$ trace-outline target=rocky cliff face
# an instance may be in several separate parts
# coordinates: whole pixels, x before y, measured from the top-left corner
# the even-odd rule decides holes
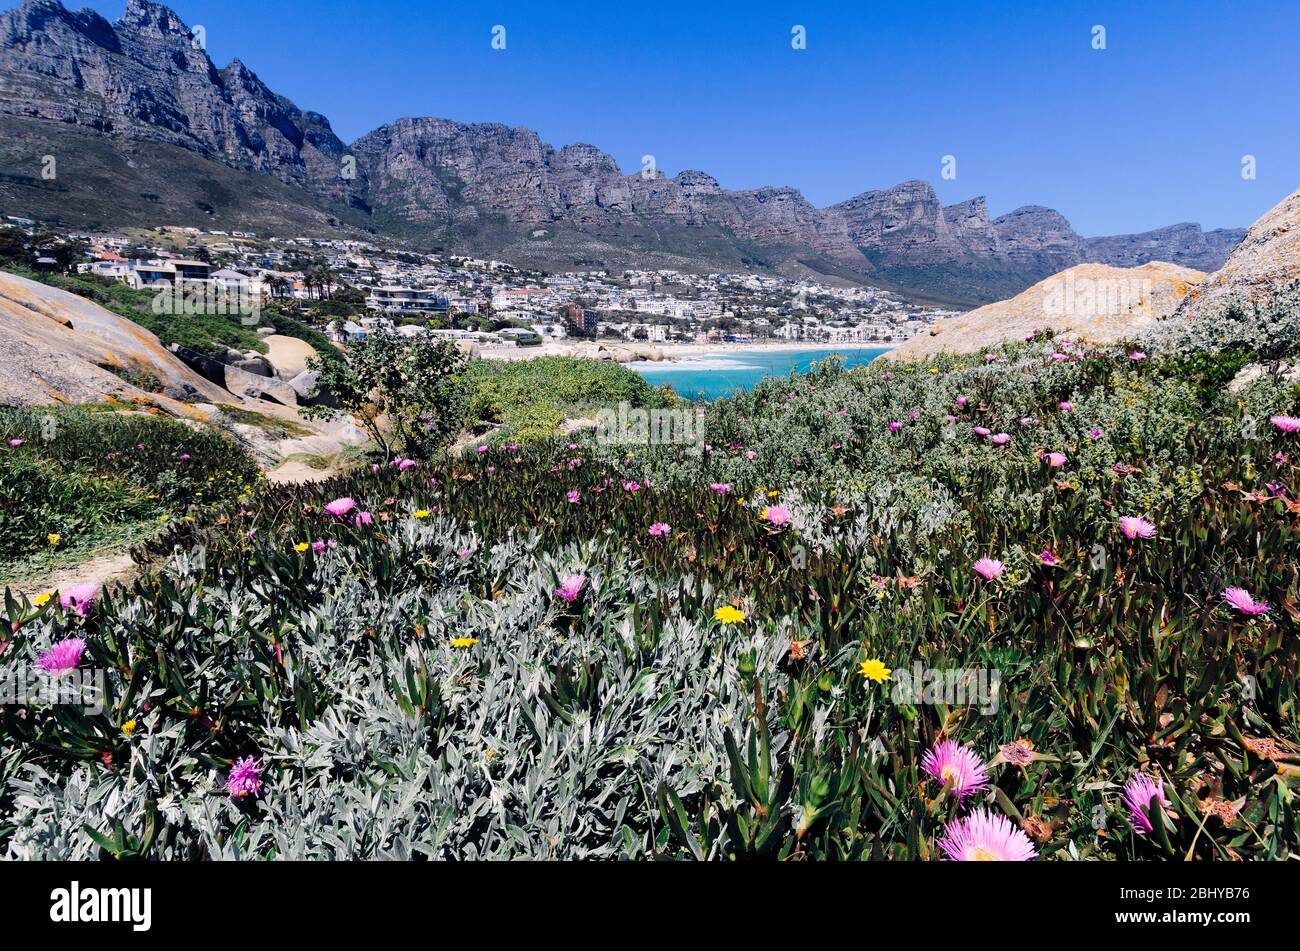
[[[181,146],[241,170],[263,173],[322,194],[344,197],[365,187],[343,177],[341,161],[348,151],[321,115],[304,111],[269,90],[252,71],[237,60],[219,71],[189,29],[170,9],[147,0],[129,0],[123,19],[113,24],[91,11],[69,12],[56,0],[30,0],[0,16],[0,111],[11,115],[76,124],[114,135]]]
[[[620,266],[766,270],[898,284],[962,304],[1007,297],[1052,273],[1088,260],[1127,266],[1157,259],[1209,269],[1219,265],[1239,234],[1179,225],[1142,235],[1081,239],[1058,212],[1030,205],[991,221],[983,197],[943,207],[930,184],[914,180],[818,210],[792,187],[729,191],[702,171],[626,175],[611,156],[588,144],[552,148],[530,129],[425,118],[404,118],[367,134],[349,147],[338,139],[324,116],[305,111],[272,91],[241,61],[217,70],[188,27],[170,10],[150,0],[129,0],[124,17],[113,24],[91,11],[69,12],[56,0],[28,0],[0,18],[0,201],[11,214],[41,214],[81,226],[167,223],[292,228],[303,234],[350,226],[504,257],[545,267]],[[67,173],[51,184],[33,175],[43,155],[52,150]]]

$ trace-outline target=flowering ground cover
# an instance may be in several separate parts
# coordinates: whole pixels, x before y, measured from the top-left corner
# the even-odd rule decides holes
[[[834,362],[708,407],[703,438],[683,443],[612,446],[592,437],[492,444],[428,461],[384,459],[322,484],[264,488],[208,517],[179,521],[152,547],[167,559],[128,588],[7,603],[0,673],[105,671],[105,702],[94,712],[66,703],[0,707],[0,846],[17,857],[366,858],[1184,859],[1286,859],[1300,849],[1300,734],[1297,725],[1300,391],[1268,375],[1237,394],[1222,386],[1221,338],[1232,332],[1231,362],[1295,357],[1255,324],[1290,319],[1286,314],[1232,312],[1118,347],[1082,348],[1041,336],[974,356],[844,370]]]
[[[0,579],[11,574],[6,568],[22,561],[96,546],[122,528],[173,517],[195,506],[227,500],[252,490],[260,478],[254,460],[216,432],[138,413],[118,413],[109,408],[0,409]]]

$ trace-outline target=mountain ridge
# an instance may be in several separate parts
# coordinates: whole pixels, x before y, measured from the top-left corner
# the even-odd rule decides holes
[[[611,156],[586,142],[554,147],[528,128],[414,116],[397,119],[344,144],[326,118],[274,92],[238,58],[218,69],[178,15],[153,0],[129,0],[123,17],[113,24],[91,10],[70,12],[57,0],[28,0],[0,16],[0,114],[9,142],[0,147],[0,202],[21,216],[28,210],[112,226],[161,221],[237,228],[244,219],[301,228],[382,233],[432,247],[451,247],[547,268],[626,266],[767,270],[794,276],[886,284],[972,304],[997,299],[1077,263],[1128,264],[1160,258],[1202,269],[1215,268],[1245,231],[1182,224],[1141,234],[1084,239],[1054,210],[1028,204],[992,220],[983,196],[942,207],[930,184],[911,180],[818,209],[792,185],[728,190],[705,171],[685,170],[670,178],[655,169],[625,174]],[[120,171],[141,165],[132,141],[181,148],[237,175],[174,160],[175,182],[163,171],[156,189]],[[38,184],[39,146],[55,150],[72,127],[104,140],[67,158],[58,186]],[[242,185],[239,176],[268,177],[286,187]],[[117,209],[125,209],[130,221],[110,220]]]

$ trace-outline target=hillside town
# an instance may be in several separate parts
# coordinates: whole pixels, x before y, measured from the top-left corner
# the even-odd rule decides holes
[[[749,273],[692,274],[675,270],[576,271],[553,274],[519,268],[505,262],[450,254],[419,254],[358,240],[265,237],[249,232],[202,231],[196,228],[164,225],[151,230],[66,233],[50,239],[74,250],[69,268],[141,289],[165,290],[191,301],[240,301],[248,310],[273,301],[338,301],[337,315],[320,328],[336,343],[357,339],[382,326],[404,335],[426,332],[490,346],[533,346],[543,341],[592,340],[639,342],[670,347],[675,344],[897,344],[925,331],[938,320],[957,312],[916,307],[894,293],[870,286],[842,286]],[[34,252],[31,266],[37,270],[61,267],[57,258]],[[6,224],[31,238],[36,223],[12,217]]]

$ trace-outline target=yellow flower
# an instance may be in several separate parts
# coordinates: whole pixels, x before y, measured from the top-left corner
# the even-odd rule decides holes
[[[294,550],[299,553],[303,553],[307,551],[310,547],[309,543],[303,542],[295,545]]]
[[[49,533],[47,536],[48,543],[52,546],[56,546],[59,544],[61,537],[59,533]]]
[[[931,374],[936,374],[939,372],[937,368],[932,367],[927,371]]]
[[[714,613],[714,619],[723,624],[731,624],[740,623],[746,620],[746,614],[742,611],[730,605],[723,605],[716,609]]]
[[[420,509],[413,512],[413,517],[417,519],[422,519],[429,517],[430,511],[426,509]]]
[[[166,514],[162,514],[159,519],[160,522],[167,522],[170,517]]]
[[[466,648],[478,643],[480,639],[471,637],[459,637],[451,640],[450,644],[454,648]]]
[[[892,670],[884,666],[883,662],[875,658],[864,660],[860,665],[858,671],[865,679],[880,683],[890,679],[892,674]]]
[[[774,498],[779,497],[780,493],[778,490],[772,490],[766,493],[769,498]]]
[[[40,607],[50,601],[55,592],[51,591],[36,596],[32,600],[33,606]]]
[[[129,737],[134,733],[138,725],[136,719],[131,719],[122,724],[121,730],[124,735]]]

